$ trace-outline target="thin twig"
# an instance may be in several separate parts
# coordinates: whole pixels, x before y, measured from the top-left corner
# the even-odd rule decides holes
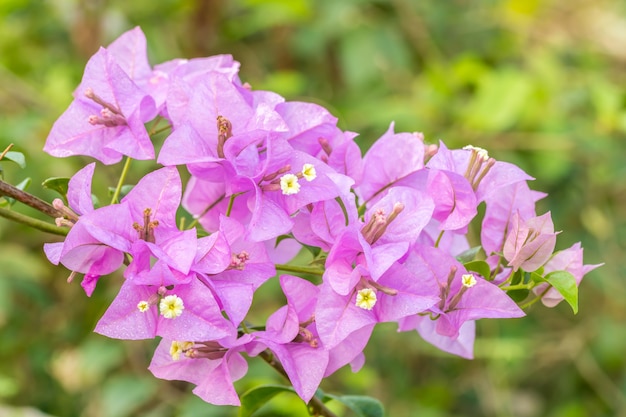
[[[0,208],[0,216],[19,223],[24,224],[36,229],[49,233],[64,236],[69,232],[68,228],[59,227],[31,217],[22,214],[11,210],[8,210],[4,208]]]
[[[11,143],[5,148],[5,150],[0,153],[0,159],[1,161],[4,157],[10,150],[14,145],[15,144]]]

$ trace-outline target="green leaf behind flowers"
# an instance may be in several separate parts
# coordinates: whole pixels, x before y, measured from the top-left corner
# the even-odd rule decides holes
[[[284,392],[296,393],[294,389],[290,387],[279,385],[263,385],[249,390],[240,397],[241,402],[240,417],[247,417],[251,416],[260,408],[277,395]]]

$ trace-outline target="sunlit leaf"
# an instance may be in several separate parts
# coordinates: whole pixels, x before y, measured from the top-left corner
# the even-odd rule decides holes
[[[574,313],[577,314],[578,310],[578,289],[575,277],[570,273],[566,271],[554,271],[545,276],[546,281],[552,285],[563,297],[570,305]]]

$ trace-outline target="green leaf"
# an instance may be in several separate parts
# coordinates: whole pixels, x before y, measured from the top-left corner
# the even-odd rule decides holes
[[[563,297],[570,305],[574,313],[577,314],[578,310],[578,289],[575,278],[572,274],[566,271],[553,271],[545,276],[545,280],[553,286]]]
[[[472,261],[475,260],[476,256],[480,251],[482,248],[481,246],[477,246],[469,249],[456,256],[456,258],[459,262],[463,263],[467,263]]]
[[[483,277],[488,280],[490,279],[491,271],[490,266],[485,261],[479,260],[471,261],[464,264],[465,268],[469,271],[475,272],[479,274]]]
[[[240,417],[247,417],[251,416],[260,408],[277,395],[284,392],[296,393],[294,389],[290,387],[278,385],[264,385],[252,389],[243,394],[240,398],[241,402]]]
[[[523,277],[523,271],[522,269],[518,269],[514,274],[511,280],[511,285],[516,285],[522,283]]]
[[[381,402],[374,398],[366,396],[359,396],[351,395],[337,396],[326,394],[326,396],[342,403],[355,412],[358,417],[384,417],[384,408]]]
[[[507,295],[513,300],[516,302],[519,302],[525,300],[528,296],[530,292],[528,289],[518,289],[520,290],[515,290],[507,291]]]
[[[534,282],[536,283],[547,282],[545,278],[539,273],[537,271],[530,273],[530,279]]]
[[[25,168],[26,167],[26,163],[24,154],[20,152],[12,151],[8,151],[1,160],[8,160],[13,162],[20,166],[21,168]]]
[[[42,186],[47,189],[54,191],[58,193],[67,201],[68,184],[70,179],[65,177],[52,177],[43,181]]]

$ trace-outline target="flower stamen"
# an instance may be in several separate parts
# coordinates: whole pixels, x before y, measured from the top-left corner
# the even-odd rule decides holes
[[[225,142],[232,136],[232,125],[230,121],[224,117],[218,114],[217,119],[218,140],[217,149],[217,153],[220,158],[225,158],[224,149]]]

